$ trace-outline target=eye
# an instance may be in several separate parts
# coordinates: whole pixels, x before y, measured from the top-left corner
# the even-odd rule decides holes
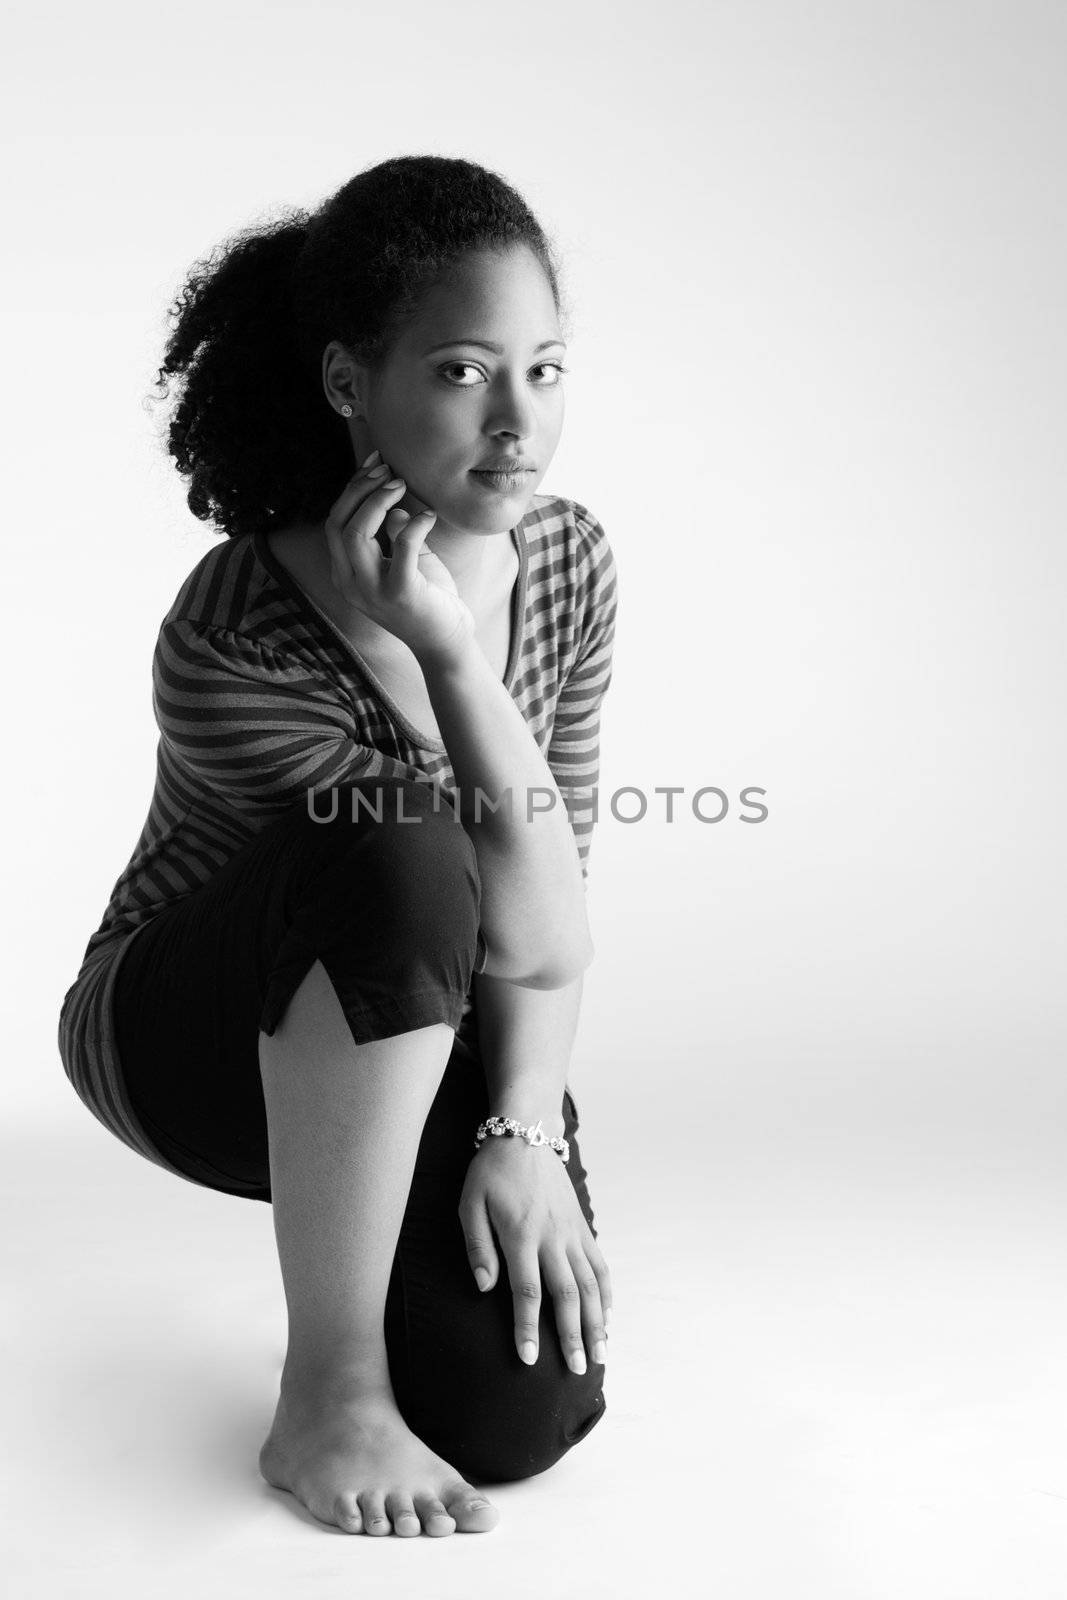
[[[479,370],[474,364],[463,362],[453,362],[439,369],[443,376],[451,372],[460,371],[472,371],[477,373]],[[467,383],[454,383],[453,386],[462,387],[470,387],[474,385]],[[452,378],[446,381],[453,382]]]
[[[446,375],[455,372],[469,372],[480,373],[481,369],[476,364],[457,361],[446,365],[438,369],[445,381],[456,387],[473,387],[475,383],[457,381]],[[571,370],[556,362],[539,363],[532,371],[554,371],[558,376],[549,382],[537,384],[540,387],[554,387],[558,385],[563,374]]]

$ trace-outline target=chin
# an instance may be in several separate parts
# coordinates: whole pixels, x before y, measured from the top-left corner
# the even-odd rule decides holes
[[[537,491],[536,483],[511,493],[488,493],[475,482],[464,496],[462,506],[456,506],[459,522],[473,520],[478,524],[486,526],[496,524],[502,527],[513,527],[517,517],[528,509]]]

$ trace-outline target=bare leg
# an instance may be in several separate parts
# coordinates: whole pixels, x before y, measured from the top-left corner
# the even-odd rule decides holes
[[[455,1038],[448,1024],[437,1024],[360,1046],[354,1043],[332,983],[318,960],[297,990],[275,1035],[258,1037],[267,1116],[274,1223],[288,1311],[289,1341],[275,1420],[260,1455],[260,1470],[270,1484],[291,1491],[318,1518],[353,1532],[413,1534],[489,1531],[498,1521],[498,1510],[409,1430],[397,1407],[388,1372],[383,1315],[392,1264],[422,1131]]]

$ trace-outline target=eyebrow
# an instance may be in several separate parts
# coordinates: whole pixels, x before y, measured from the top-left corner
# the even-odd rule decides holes
[[[471,345],[481,347],[499,355],[503,353],[504,347],[499,344],[472,338],[458,338],[442,342],[423,352],[427,356],[449,347],[457,345]],[[534,353],[538,353],[553,346],[567,347],[563,339],[550,339],[536,345]]]

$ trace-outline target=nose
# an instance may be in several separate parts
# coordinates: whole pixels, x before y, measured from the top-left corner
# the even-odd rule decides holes
[[[536,430],[536,413],[533,400],[524,377],[514,380],[501,379],[499,387],[494,395],[488,420],[488,430],[496,437],[505,436],[521,441],[531,438]]]

